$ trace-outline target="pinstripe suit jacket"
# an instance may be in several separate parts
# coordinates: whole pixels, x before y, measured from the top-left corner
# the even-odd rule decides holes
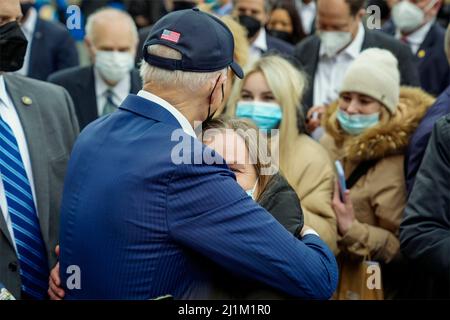
[[[262,282],[293,296],[307,298],[329,298],[336,287],[337,277],[337,266],[333,255],[318,237],[310,234],[300,241],[282,227],[271,215],[253,201],[240,187],[226,164],[207,165],[201,154],[215,155],[213,151],[182,131],[179,123],[165,108],[138,96],[130,95],[117,112],[94,121],[82,132],[74,147],[65,182],[61,215],[61,274],[64,285],[73,278],[67,268],[72,265],[79,266],[81,289],[66,289],[67,299],[147,299],[169,294],[178,299],[210,297],[212,276],[217,272],[231,272],[238,276]],[[185,161],[179,165],[173,160],[174,155],[182,155]],[[186,163],[195,159],[197,164]],[[186,145],[180,150],[180,142]]]

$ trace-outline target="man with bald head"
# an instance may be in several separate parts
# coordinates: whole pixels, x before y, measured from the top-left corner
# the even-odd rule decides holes
[[[98,11],[90,16],[87,21],[85,43],[88,49],[92,65],[87,67],[76,67],[58,72],[50,76],[48,81],[62,86],[68,90],[74,101],[77,115],[81,129],[97,118],[115,111],[129,93],[137,93],[142,84],[139,74],[134,68],[134,62],[138,40],[138,35],[136,27],[131,17],[125,12],[111,8],[106,8]]]

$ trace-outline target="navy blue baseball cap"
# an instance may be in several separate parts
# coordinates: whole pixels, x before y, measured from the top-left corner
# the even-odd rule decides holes
[[[234,60],[234,39],[232,33],[222,21],[214,16],[195,8],[193,9],[175,11],[166,15],[156,22],[145,42],[143,49],[143,56],[145,61],[151,65],[164,69],[171,70],[179,70],[193,72],[212,72],[221,70],[230,67],[237,76],[242,79],[244,74],[241,67]],[[180,52],[182,56],[181,60],[165,58],[149,54],[147,50],[148,47],[155,44],[164,45]]]

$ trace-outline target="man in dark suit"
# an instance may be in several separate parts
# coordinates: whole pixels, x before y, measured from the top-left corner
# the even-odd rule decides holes
[[[78,133],[78,125],[70,96],[64,89],[47,83],[7,73],[21,69],[26,50],[27,41],[16,20],[21,16],[19,0],[0,0],[0,11],[2,15],[0,22],[0,218],[0,281],[16,298],[35,299],[43,299],[47,297],[49,267],[53,267],[57,261],[54,250],[59,238],[59,215],[63,184],[67,162],[74,142]]]
[[[415,57],[415,62],[418,67],[420,77],[421,87],[426,91],[435,96],[440,95],[450,84],[450,68],[447,62],[444,46],[445,30],[436,20],[437,15],[442,4],[442,0],[423,0],[415,2],[400,1],[392,8],[392,18],[383,26],[383,30],[387,33],[394,36],[409,46]],[[423,19],[413,19],[409,13],[415,11],[404,10],[405,7],[416,7],[419,12],[423,12]]]
[[[278,53],[283,55],[292,56],[294,47],[291,44],[267,34],[265,27],[269,19],[270,9],[271,6],[269,0],[233,0],[234,6],[232,15],[237,18],[242,25],[247,29],[250,45],[250,56],[253,60],[259,58],[262,54],[269,53]]]
[[[417,128],[413,136],[411,137],[405,157],[406,186],[409,194],[413,188],[416,176],[422,162],[425,152],[433,127],[438,119],[450,113],[450,84],[437,99],[433,106],[427,110],[427,112]],[[445,38],[445,46],[448,58],[447,63],[450,62],[450,27],[449,25]],[[442,64],[439,68],[443,68]]]
[[[411,287],[408,298],[421,299],[450,299],[450,236],[450,118],[450,114],[441,118],[435,125],[421,166],[417,175],[416,181],[406,207],[404,219],[400,226],[400,233],[401,251],[410,261],[408,265],[414,268],[416,272],[412,273]]]
[[[49,75],[60,70],[76,66],[79,64],[78,52],[76,47],[75,42],[65,27],[61,24],[47,21],[39,18],[36,10],[31,6],[36,0],[21,0],[23,14],[22,25],[22,29],[29,42],[28,50],[25,59],[24,65],[18,73],[40,80],[46,80]]]
[[[339,87],[348,67],[360,52],[368,48],[376,47],[386,49],[392,52],[398,58],[402,85],[420,86],[417,68],[414,63],[412,54],[407,46],[389,36],[376,31],[367,30],[362,23],[362,18],[365,14],[364,6],[365,0],[317,0],[318,9],[317,28],[320,32],[320,36],[314,35],[307,38],[296,46],[294,55],[299,60],[307,75],[310,84],[303,97],[303,106],[306,112],[314,106],[324,106],[338,98]],[[309,115],[310,123],[310,131],[316,128],[320,120],[313,120],[311,111]],[[316,108],[317,112],[323,112],[323,108]]]
[[[88,19],[86,27],[87,35],[85,41],[94,65],[86,67],[78,67],[61,71],[50,76],[48,80],[53,83],[63,86],[70,94],[74,102],[77,115],[81,129],[100,116],[107,114],[115,110],[129,93],[137,93],[143,84],[137,70],[133,69],[138,38],[136,27],[131,17],[125,12],[109,7],[91,15]]]
[[[196,9],[172,12],[156,23],[145,47],[145,62],[142,67],[145,85],[138,95],[129,95],[117,111],[92,123],[81,134],[72,153],[66,180],[61,213],[61,253],[60,258],[61,282],[68,299],[150,299],[169,294],[178,299],[210,297],[214,277],[232,271],[236,276],[261,282],[295,297],[329,299],[337,285],[337,264],[332,253],[313,230],[303,231],[300,239],[293,236],[266,211],[257,204],[237,183],[234,175],[222,158],[197,139],[194,128],[211,117],[223,102],[228,68],[242,79],[243,71],[234,61],[234,41],[231,33],[224,23],[215,17]],[[75,264],[80,272],[73,273],[69,267]],[[72,275],[80,280],[72,283]]]

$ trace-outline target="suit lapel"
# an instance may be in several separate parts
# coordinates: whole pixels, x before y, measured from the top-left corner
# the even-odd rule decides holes
[[[36,196],[36,206],[38,210],[40,225],[43,238],[46,244],[49,240],[49,193],[48,160],[47,154],[45,151],[45,128],[39,110],[39,106],[36,97],[27,90],[24,90],[19,77],[6,75],[5,78],[6,89],[12,100],[20,120],[25,136],[30,157],[32,171]],[[23,97],[28,97],[33,102],[28,105],[24,104]]]
[[[436,31],[436,27],[434,24],[430,29],[426,36],[424,40],[417,51],[416,58],[419,64],[421,64],[425,61],[427,54],[434,45],[434,44],[436,37],[435,35]],[[425,54],[424,56],[420,57],[421,52]]]
[[[30,76],[34,75],[36,71],[36,67],[40,60],[40,56],[39,53],[41,52],[45,52],[45,49],[40,48],[39,45],[43,42],[39,41],[43,36],[43,33],[41,29],[41,24],[39,18],[38,18],[36,22],[35,31],[34,31],[32,44],[30,52],[30,59],[28,69],[28,73],[26,73]]]
[[[5,236],[8,241],[11,245],[11,247],[13,247],[12,243],[12,239],[6,224],[6,222],[4,218],[2,210],[0,208],[0,230]]]
[[[80,102],[80,109],[79,111],[83,120],[83,127],[89,123],[97,119],[99,115],[98,114],[97,98],[96,96],[95,85],[94,70],[92,66],[87,70],[88,74],[85,79],[85,77],[80,77],[79,81],[77,84],[77,86],[80,91],[79,97],[85,97]]]
[[[313,106],[314,88],[314,81],[316,73],[318,67],[319,59],[320,46],[321,42],[317,36],[317,41],[315,41],[312,47],[311,54],[308,54],[308,60],[304,63],[304,67],[306,72],[310,77],[311,82],[309,88],[305,94],[305,98],[304,99],[305,103],[308,108]]]

